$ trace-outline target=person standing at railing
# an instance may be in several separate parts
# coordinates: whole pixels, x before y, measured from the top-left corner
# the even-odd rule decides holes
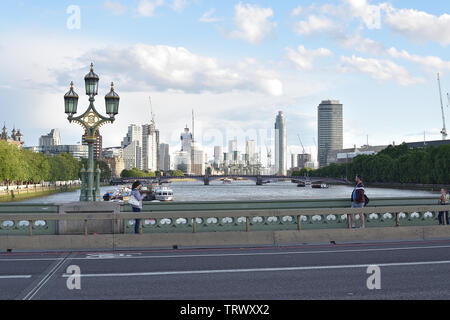
[[[141,194],[140,190],[142,186],[141,185],[140,181],[135,181],[132,185],[132,189],[129,202],[132,207],[133,212],[141,212],[142,206],[142,202],[145,196]],[[135,219],[135,233],[138,234],[139,232],[141,219]]]
[[[442,205],[448,205],[449,203],[449,196],[448,191],[446,188],[442,188],[441,191],[441,195],[439,200],[439,204]],[[444,225],[444,219],[446,220],[446,224],[449,225],[450,225],[449,220],[449,212],[447,211],[440,211],[438,215],[439,225]]]
[[[352,193],[351,199],[352,203],[351,207],[354,208],[363,208],[365,205],[366,200],[365,195],[365,191],[363,183],[360,175],[356,175],[355,179],[356,185]],[[351,227],[355,229],[355,214],[351,213],[353,214],[350,214]],[[360,213],[361,227],[361,228],[365,228],[365,218],[363,213]]]

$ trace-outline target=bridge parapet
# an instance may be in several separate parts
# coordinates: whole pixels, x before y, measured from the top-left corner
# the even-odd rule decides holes
[[[96,208],[77,208],[59,210],[59,214],[47,212],[30,212],[24,213],[4,212],[0,214],[0,236],[51,234],[55,234],[126,233],[134,232],[134,219],[142,219],[141,228],[142,233],[169,233],[239,231],[295,230],[348,228],[348,214],[355,213],[365,213],[366,228],[394,226],[422,226],[437,225],[438,212],[450,210],[450,206],[433,205],[425,203],[411,205],[399,204],[401,200],[391,199],[391,205],[373,206],[360,209],[353,209],[346,207],[286,207],[263,208],[258,206],[265,202],[253,202],[253,207],[233,209],[227,208],[225,203],[212,209],[205,206],[201,210],[193,208],[194,203],[184,208],[170,209],[162,204],[144,208],[144,212],[138,213],[127,212],[128,206],[123,206],[121,210],[119,206],[114,207],[107,203],[97,204]],[[110,207],[101,209],[102,204]],[[426,197],[423,202],[432,201]],[[356,215],[357,222],[360,217]],[[370,202],[376,202],[376,198]]]

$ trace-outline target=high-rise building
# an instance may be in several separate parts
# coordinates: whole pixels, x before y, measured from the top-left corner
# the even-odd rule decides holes
[[[189,132],[189,129],[186,124],[186,126],[183,133],[182,132],[180,136],[181,142],[181,151],[184,151],[190,153],[191,149],[192,139],[192,133]]]
[[[129,170],[135,168],[142,170],[141,157],[141,152],[142,148],[140,146],[140,142],[139,140],[135,140],[128,144],[123,150],[124,165],[125,169]]]
[[[333,150],[343,149],[343,105],[337,100],[324,100],[318,107],[318,157],[319,167],[323,167],[327,165],[328,153]]]
[[[161,143],[159,146],[159,169],[163,171],[169,171],[170,169],[170,159],[169,148],[169,144]]]
[[[191,155],[190,151],[189,153],[185,151],[177,151],[175,154],[174,165],[174,169],[176,170],[180,170],[185,174],[190,174],[191,172]]]
[[[143,170],[142,151],[142,144],[143,146],[142,139],[143,141],[142,127],[134,124],[128,125],[128,131],[121,144],[123,151],[123,155],[124,159],[125,169],[129,170],[133,168],[138,168],[136,169]]]
[[[293,169],[291,168],[295,168],[297,167],[297,163],[296,154],[292,153],[291,154],[291,164],[290,168]]]
[[[307,163],[311,162],[311,154],[305,153],[303,154],[297,154],[297,167],[301,168],[305,168],[307,167]]]
[[[154,120],[152,118],[152,123],[149,125],[142,125],[142,164],[143,170],[155,171],[159,169],[159,165],[158,161],[159,157],[159,132],[156,128]]]
[[[281,110],[276,117],[275,126],[275,163],[276,173],[280,175],[286,175],[287,171],[287,160],[286,156],[287,152],[286,129],[286,125],[284,116]]]
[[[98,129],[95,136],[96,140],[93,145],[93,149],[94,159],[96,161],[101,161],[102,159],[102,137],[99,130]],[[85,135],[82,135],[82,145],[88,145],[88,144],[85,139],[86,138]]]
[[[129,145],[132,141],[139,141],[139,145],[142,146],[142,127],[134,124],[132,124],[128,126],[128,131],[121,144],[122,148],[124,148]]]
[[[256,164],[257,159],[256,158],[256,142],[253,140],[247,140],[246,143],[246,156],[247,154],[246,161],[251,165]]]
[[[49,134],[46,135],[42,135],[39,139],[39,146],[52,146],[61,145],[61,141],[60,134],[58,129],[52,129]]]
[[[205,173],[205,160],[203,148],[196,142],[194,140],[191,145],[191,173],[195,175],[204,175]]]
[[[236,151],[238,151],[237,145],[237,141],[235,138],[234,140],[230,140],[228,146],[228,152],[229,154],[233,154]]]
[[[223,156],[223,150],[222,146],[215,146],[214,149],[214,163],[216,168],[222,164],[224,159]]]

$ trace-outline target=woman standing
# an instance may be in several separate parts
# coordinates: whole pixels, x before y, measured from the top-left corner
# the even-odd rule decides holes
[[[439,225],[446,225],[444,224],[450,225],[449,212],[447,211],[440,211],[438,215]],[[446,188],[442,188],[441,191],[441,195],[439,200],[439,204],[442,205],[448,205],[449,203],[449,195]]]
[[[142,206],[142,200],[146,197],[140,193],[141,186],[142,187],[140,182],[139,181],[135,181],[132,186],[132,190],[131,195],[133,197],[138,201],[138,205],[131,205],[132,207],[133,212],[141,212]],[[135,219],[135,233],[138,234],[139,232],[141,219]]]

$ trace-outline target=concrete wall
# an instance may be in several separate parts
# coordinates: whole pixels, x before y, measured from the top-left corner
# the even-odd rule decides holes
[[[390,240],[417,240],[450,239],[450,226],[423,226],[419,227],[389,227],[358,229],[335,229],[288,231],[223,232],[186,233],[166,234],[147,234],[137,235],[133,234],[77,235],[52,235],[30,236],[1,236],[0,248],[1,252],[8,249],[17,250],[34,250],[105,249],[146,248],[165,248],[174,246],[185,247],[233,246],[240,245],[272,245],[318,243],[328,243],[333,240],[338,243],[347,242],[383,241]]]

